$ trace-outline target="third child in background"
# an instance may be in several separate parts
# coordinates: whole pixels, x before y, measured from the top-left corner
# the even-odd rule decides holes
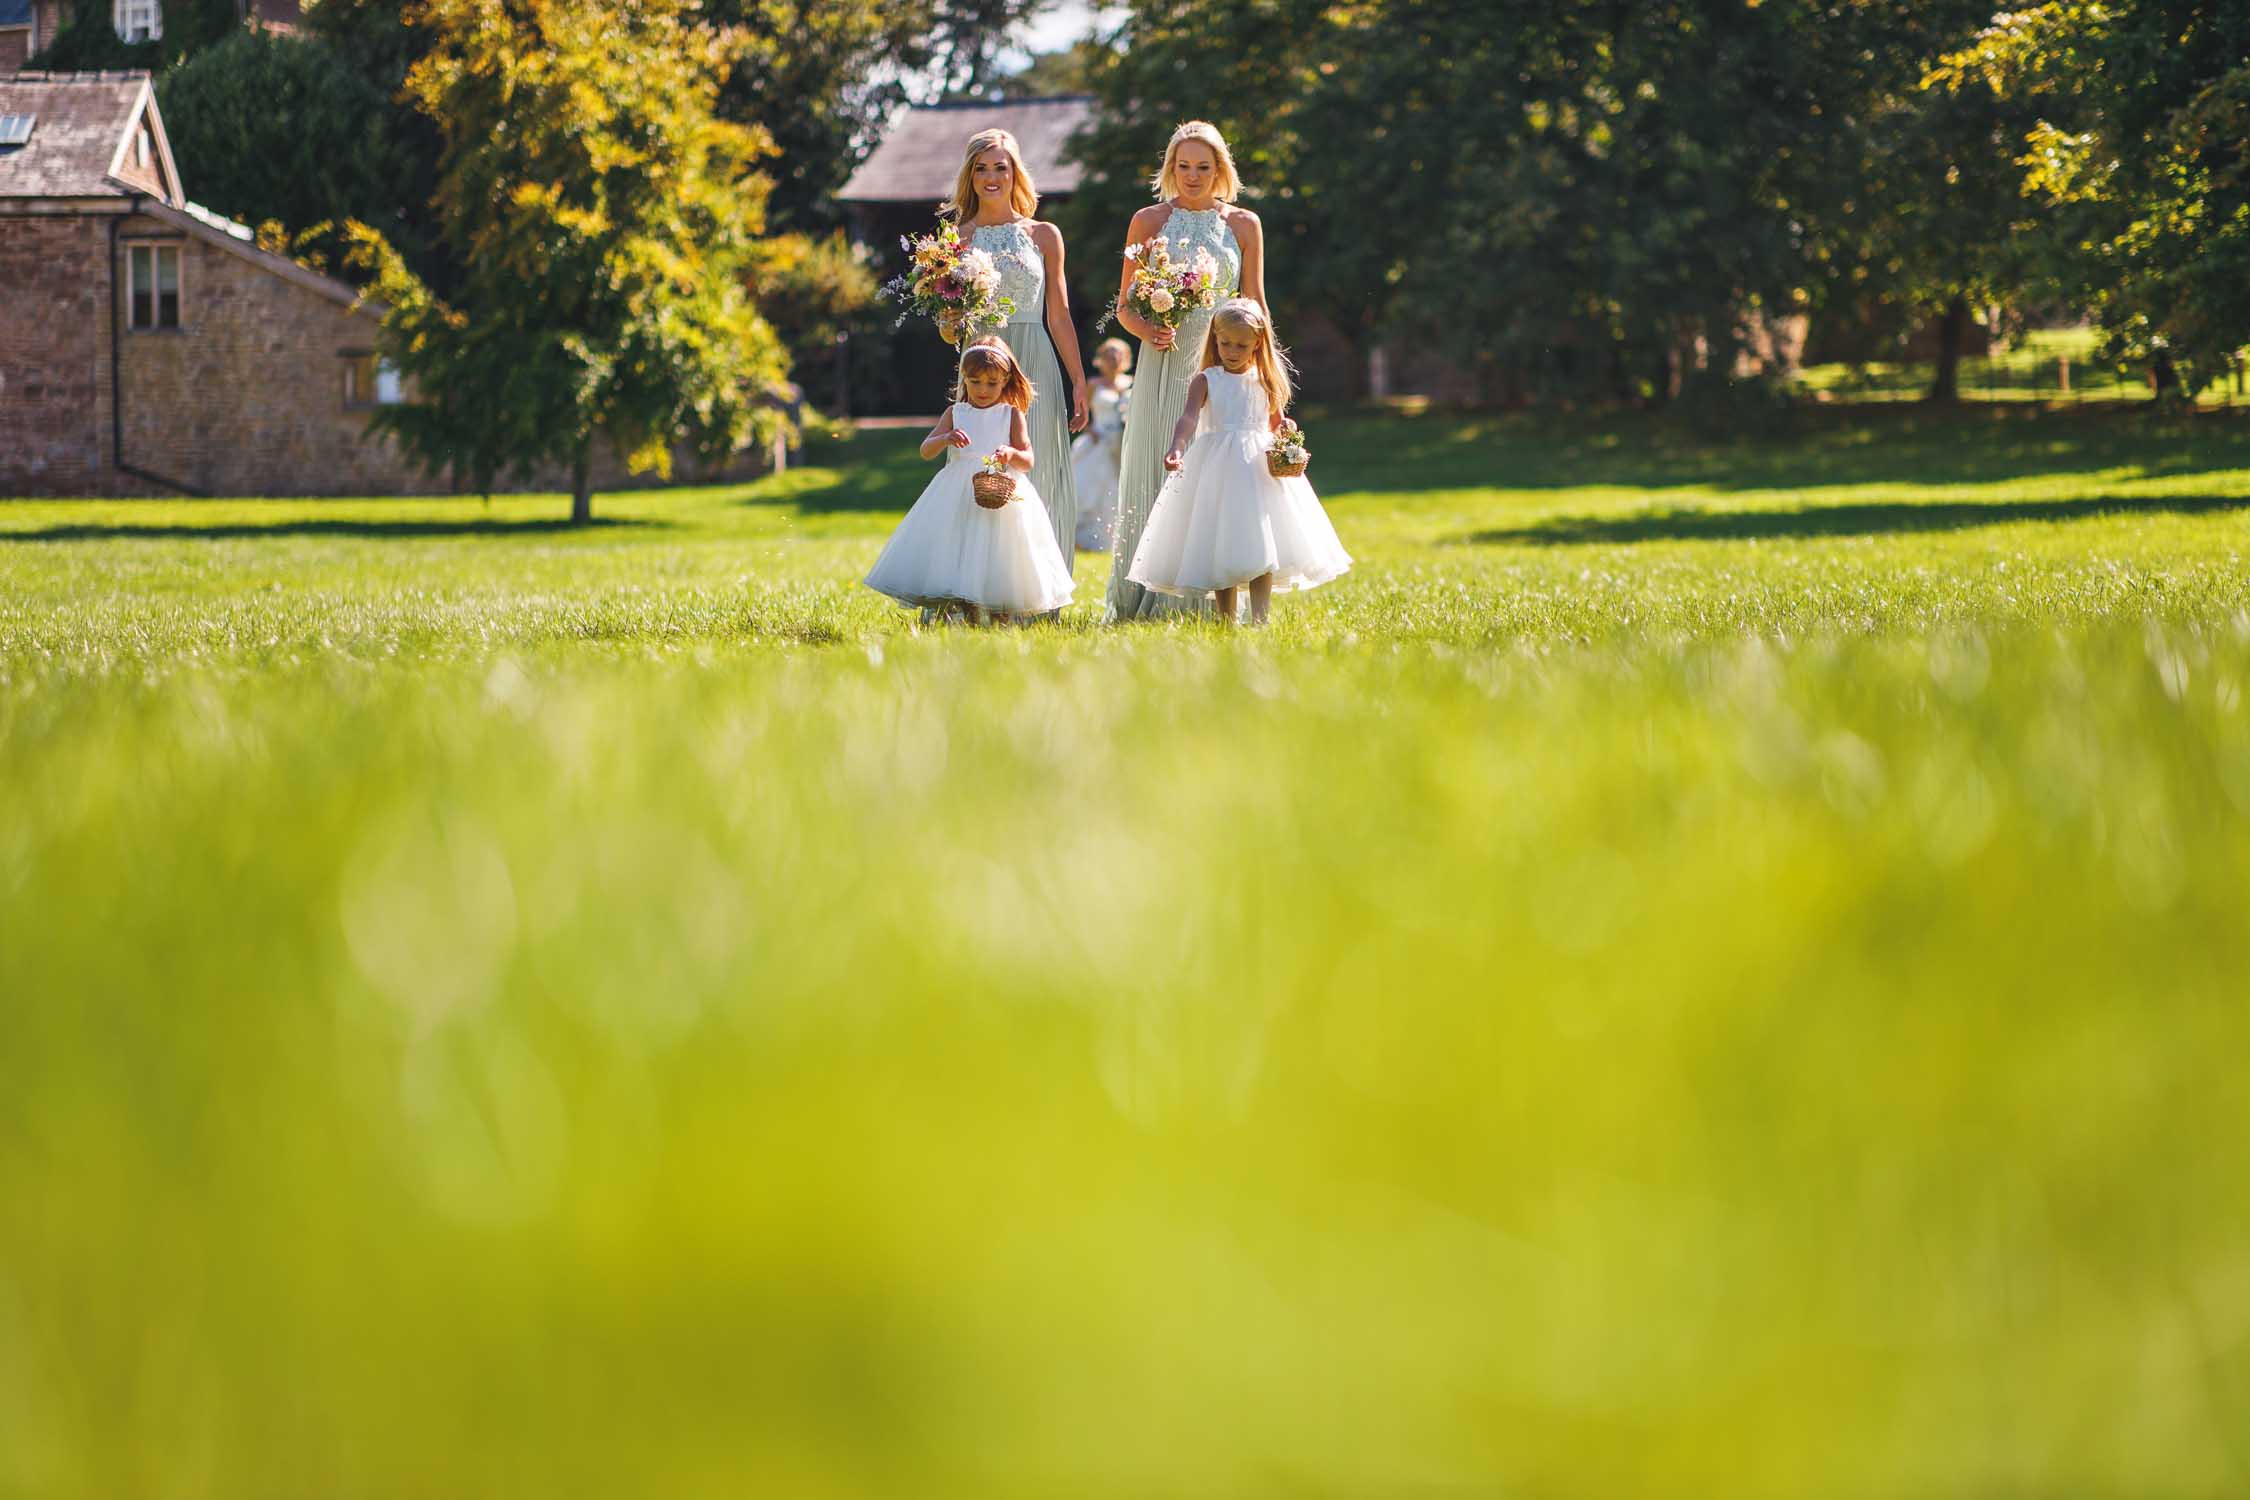
[[[1075,546],[1080,550],[1103,552],[1110,550],[1116,519],[1119,468],[1125,416],[1131,383],[1132,349],[1123,339],[1109,338],[1098,347],[1093,358],[1097,374],[1090,384],[1090,426],[1073,442],[1073,465],[1079,507]]]

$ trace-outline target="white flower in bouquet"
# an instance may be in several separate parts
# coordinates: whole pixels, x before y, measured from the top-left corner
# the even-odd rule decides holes
[[[1159,285],[1150,291],[1147,298],[1148,304],[1154,311],[1161,313],[1171,310],[1175,300],[1170,290]]]

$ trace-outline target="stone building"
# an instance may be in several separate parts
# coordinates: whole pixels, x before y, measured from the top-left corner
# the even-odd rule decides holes
[[[389,495],[452,492],[450,482],[424,474],[369,423],[377,408],[409,394],[373,353],[382,304],[359,302],[355,288],[256,247],[251,232],[187,200],[146,73],[0,75],[0,143],[0,495]],[[597,445],[596,488],[646,485]],[[764,472],[765,456],[746,452],[710,480]],[[537,475],[540,488],[555,488],[561,475]]]
[[[79,0],[0,0],[0,76],[21,69],[54,41],[60,32],[80,11]],[[108,0],[110,21],[121,39],[132,42],[159,41],[164,33],[161,0]],[[297,0],[234,0],[237,13],[244,20],[274,30],[291,30],[302,16]]]

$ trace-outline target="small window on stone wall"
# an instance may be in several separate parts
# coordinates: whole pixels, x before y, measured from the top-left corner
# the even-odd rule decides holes
[[[179,329],[181,320],[181,259],[178,245],[143,245],[130,246],[127,256],[127,293],[130,329],[138,331]]]
[[[126,42],[133,43],[157,40],[162,37],[162,13],[160,0],[113,0],[113,23],[118,36]]]
[[[368,352],[349,352],[344,357],[344,405],[348,410],[399,404],[403,401],[402,381],[395,367]]]

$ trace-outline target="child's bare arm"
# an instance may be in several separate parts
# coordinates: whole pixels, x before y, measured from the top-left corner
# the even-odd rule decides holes
[[[1170,447],[1164,460],[1167,470],[1177,470],[1181,465],[1185,448],[1192,439],[1208,389],[1207,378],[1199,372],[1191,381],[1187,400],[1180,420],[1176,423]]]
[[[966,434],[959,431],[954,426],[952,409],[949,407],[933,426],[920,445],[919,452],[922,459],[928,460],[937,456],[950,446],[966,446],[968,441]]]
[[[1004,461],[1014,467],[1028,471],[1034,466],[1035,456],[1029,439],[1026,415],[1019,409],[1012,409],[1010,421],[1010,447],[1002,451]]]

